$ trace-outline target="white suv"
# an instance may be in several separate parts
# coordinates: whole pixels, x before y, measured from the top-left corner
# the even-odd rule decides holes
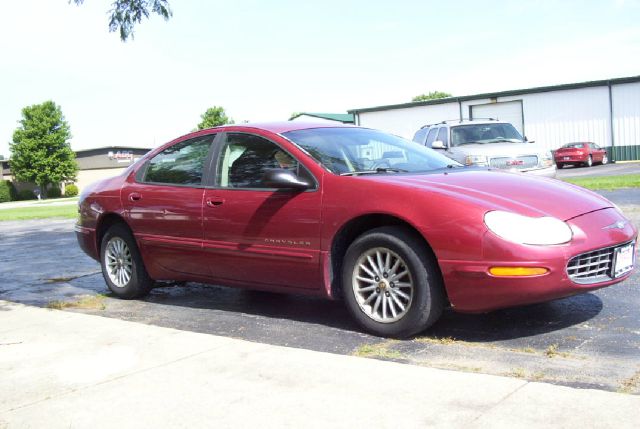
[[[490,119],[488,120],[466,120],[444,121],[438,124],[426,125],[416,132],[413,140],[430,148],[440,151],[447,156],[467,166],[481,166],[523,172],[548,177],[555,177],[556,169],[551,152],[540,147],[531,141],[527,141],[510,123]]]

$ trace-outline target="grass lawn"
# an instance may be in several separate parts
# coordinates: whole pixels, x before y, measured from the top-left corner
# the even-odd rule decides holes
[[[563,179],[564,181],[572,183],[591,190],[613,190],[623,188],[635,188],[640,187],[640,174],[628,174],[630,175],[610,176],[591,177],[579,178],[581,177]]]
[[[77,218],[77,204],[68,204],[66,205],[54,205],[32,206],[7,209],[0,210],[0,221],[13,220],[36,219],[50,218],[54,217],[69,218]]]

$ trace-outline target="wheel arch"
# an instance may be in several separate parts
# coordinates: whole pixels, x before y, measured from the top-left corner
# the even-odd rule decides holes
[[[426,239],[415,226],[403,219],[393,215],[381,213],[373,213],[359,216],[350,220],[343,225],[334,236],[330,250],[330,269],[331,295],[334,297],[340,297],[342,288],[341,281],[341,276],[343,260],[347,250],[353,241],[366,232],[376,228],[387,226],[396,226],[404,228],[423,244],[426,251],[433,258],[441,280],[443,279],[435,254],[431,246]],[[446,287],[443,287],[443,293],[448,302]]]
[[[96,228],[96,249],[98,249],[98,253],[100,256],[100,251],[102,240],[105,234],[110,227],[116,224],[122,224],[128,228],[131,232],[131,229],[125,220],[119,213],[110,212],[102,215],[99,219]]]

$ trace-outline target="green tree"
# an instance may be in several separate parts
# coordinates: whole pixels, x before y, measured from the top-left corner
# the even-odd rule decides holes
[[[37,104],[23,108],[19,127],[14,131],[13,140],[10,144],[11,158],[10,163],[11,171],[18,180],[35,183],[40,187],[42,195],[46,197],[47,185],[54,183],[58,183],[75,179],[78,168],[75,158],[75,154],[72,150],[68,141],[71,137],[69,126],[64,117],[61,108],[52,101],[47,101],[41,104]]]
[[[449,93],[438,91],[432,91],[427,94],[423,94],[413,97],[412,101],[414,102],[431,100],[445,98],[453,96]]]
[[[119,31],[120,37],[123,42],[128,40],[129,36],[133,39],[135,25],[141,23],[143,18],[148,19],[151,13],[161,16],[166,22],[173,15],[170,9],[168,0],[113,0],[112,7],[109,11],[109,32]],[[68,0],[78,5],[84,4],[84,0]]]
[[[201,122],[197,126],[197,130],[200,130],[226,124],[233,124],[234,122],[232,118],[227,117],[226,113],[223,107],[217,106],[213,106],[205,111],[201,116]]]

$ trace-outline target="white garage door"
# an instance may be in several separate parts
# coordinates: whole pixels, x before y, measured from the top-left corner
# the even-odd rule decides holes
[[[511,123],[522,134],[524,134],[523,112],[522,101],[518,101],[502,102],[470,106],[470,118],[492,118]]]

